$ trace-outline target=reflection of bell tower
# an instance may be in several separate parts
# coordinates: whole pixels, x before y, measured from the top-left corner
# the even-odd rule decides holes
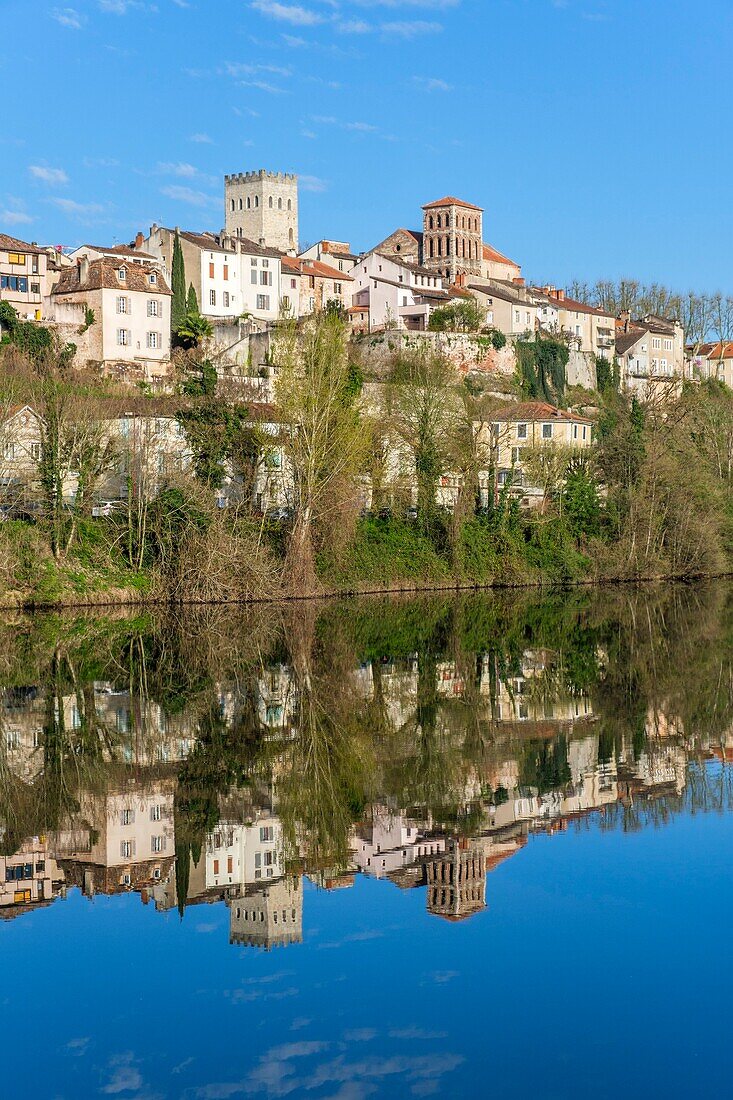
[[[230,901],[230,943],[269,948],[302,942],[303,893],[301,879],[296,880],[283,878],[253,890],[251,888]]]
[[[450,920],[462,920],[485,908],[485,859],[483,851],[474,843],[451,841],[443,856],[427,863],[427,907],[429,912]]]

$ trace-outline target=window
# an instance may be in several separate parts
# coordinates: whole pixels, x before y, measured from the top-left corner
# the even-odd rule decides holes
[[[131,334],[128,330],[122,329],[117,330],[117,344],[120,346],[129,346],[131,342]]]
[[[120,822],[122,826],[128,826],[134,824],[135,818],[135,813],[133,809],[127,808],[121,811],[120,818]]]
[[[157,274],[155,273],[150,273],[149,278],[150,285],[156,285],[157,283]]]
[[[3,449],[4,451],[4,458],[7,460],[15,460],[15,442],[6,442]]]
[[[251,210],[251,198],[247,196],[246,202],[246,206],[247,210]]]
[[[161,345],[160,336],[157,332],[147,332],[147,348],[153,350],[159,349]]]
[[[553,424],[542,424],[542,439],[548,439],[552,438],[553,434]]]
[[[223,269],[223,277],[224,281],[228,281],[229,279],[229,269],[226,263],[225,262]]]
[[[209,278],[214,280],[215,276],[215,267],[214,263],[210,263],[209,266]]]
[[[241,212],[243,208],[243,201],[241,197],[238,201],[238,208]],[[234,204],[232,204],[232,209],[234,209]]]
[[[129,312],[128,307],[128,299],[124,297],[117,297],[117,314],[126,314]]]
[[[528,435],[528,426],[525,422],[525,424],[517,424],[517,438],[519,439],[526,440]]]
[[[511,447],[511,462],[512,466],[516,465],[520,462],[521,454],[521,448],[517,447]]]
[[[285,311],[289,310],[291,305],[289,296],[285,295],[282,298],[282,306]]]
[[[262,262],[262,267],[264,268],[268,268],[269,266],[269,260],[267,259],[263,259]]]
[[[287,206],[287,210],[290,211],[292,210],[292,200],[290,199],[288,199]]]
[[[652,346],[653,350],[661,350],[661,339],[658,337],[652,337]]]
[[[269,208],[272,209],[273,207],[273,198],[271,195],[269,198]]]
[[[216,306],[216,291],[212,289],[209,296],[209,302],[211,306]]]
[[[254,862],[255,868],[260,868],[262,864],[262,858],[260,852],[255,853]]]
[[[272,273],[269,271],[264,271],[264,270],[260,272],[260,285],[265,286],[272,286]]]
[[[41,457],[41,445],[39,442],[31,443],[30,448],[31,458],[35,461],[40,461]]]
[[[279,198],[278,201],[278,210],[280,210],[280,212],[283,208],[282,198]]]
[[[30,289],[31,293],[35,295],[39,295],[41,291],[40,290],[40,283],[32,282],[30,285]]]
[[[265,826],[260,828],[260,842],[266,842],[274,840],[274,826]]]
[[[270,299],[269,295],[265,295],[259,294],[257,297],[257,302],[256,309],[266,311],[270,309]]]
[[[574,424],[573,429],[573,438],[577,440],[578,436],[578,426]]]
[[[10,252],[9,255],[9,264],[16,266],[26,266],[26,256],[20,253]]]
[[[117,270],[117,277],[120,282],[124,282],[126,279],[126,269],[123,267]]]
[[[670,339],[664,339],[664,351],[672,351],[673,345],[673,341]]]
[[[150,820],[154,822],[161,820],[162,816],[162,805],[157,804],[150,807]]]
[[[148,301],[147,306],[147,313],[148,317],[156,317],[161,316],[161,308],[160,310],[161,303],[157,300],[153,299]]]
[[[342,284],[340,283],[334,283],[334,293],[337,295],[342,295]]]
[[[121,858],[128,859],[133,857],[135,853],[135,840],[123,840],[120,845],[120,852]]]
[[[520,324],[520,311],[515,309],[514,314],[514,319],[516,324]]]
[[[219,861],[218,859],[214,859],[213,864],[213,871],[214,875],[218,875],[219,873]]]
[[[26,293],[28,286],[28,281],[26,277],[20,276],[1,275],[0,278],[0,288]]]
[[[233,213],[235,210],[235,201],[233,198],[230,203],[230,208]]]
[[[586,441],[587,435],[587,426],[583,426],[582,429],[582,439]]]
[[[291,289],[294,289],[293,290],[297,289],[297,282],[295,278],[290,279]]]
[[[228,292],[223,292],[223,307],[228,308],[230,304],[230,296]]]
[[[258,274],[257,270],[253,269],[251,271],[251,285],[257,285],[258,278]]]
[[[233,857],[229,856],[227,859],[227,873],[231,875],[233,872]]]
[[[165,837],[161,835],[151,836],[151,851],[156,854],[165,851],[166,844],[165,841]]]

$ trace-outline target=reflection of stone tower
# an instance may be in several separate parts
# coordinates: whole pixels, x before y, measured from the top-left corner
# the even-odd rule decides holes
[[[243,237],[261,245],[287,252],[298,252],[298,180],[296,175],[270,172],[261,170],[225,176],[225,231],[233,237]]]
[[[303,893],[301,880],[280,879],[265,886],[247,891],[230,902],[230,943],[268,948],[302,942],[302,925]]]
[[[427,907],[429,912],[450,920],[461,920],[485,908],[485,855],[477,845],[469,844],[468,848],[452,840],[443,857],[427,863]]]
[[[434,269],[452,284],[456,282],[458,275],[465,274],[480,275],[482,268],[483,244],[483,212],[481,208],[453,197],[446,197],[423,207],[423,237],[422,254],[424,266]]]

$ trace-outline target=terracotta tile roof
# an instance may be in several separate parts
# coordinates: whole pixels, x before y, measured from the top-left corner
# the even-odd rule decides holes
[[[302,259],[283,255],[281,258],[283,269],[293,274],[302,274],[314,277],[330,279],[336,281],[353,281],[352,276],[345,272],[340,271],[320,261]]]
[[[562,410],[545,402],[533,401],[510,403],[501,407],[489,416],[492,422],[507,422],[526,421],[531,422],[560,420],[566,422],[586,424],[592,424],[591,420],[586,417],[579,416],[567,410]]]
[[[438,277],[438,273],[434,270],[418,264],[411,263],[403,257],[396,255],[386,253],[374,252],[375,255],[404,269],[423,275],[427,275],[431,277]]]
[[[224,247],[217,236],[208,232],[198,233],[179,230],[180,237],[204,251],[213,251],[229,255],[234,253],[235,249]],[[245,254],[273,258],[281,258],[281,254],[276,250],[264,247],[249,239],[240,237],[234,239],[237,244],[242,246],[242,250]],[[167,232],[173,235],[176,231],[168,229]]]
[[[615,340],[617,354],[622,355],[626,354],[644,335],[648,330],[644,328],[633,326],[627,331],[618,331],[617,329]]]
[[[87,243],[81,247],[103,254],[113,254],[151,260],[156,259],[152,255],[137,249],[133,246],[119,244],[111,246],[100,246]]]
[[[447,206],[457,206],[478,211],[483,212],[483,208],[467,202],[458,198],[451,196],[447,196],[439,200],[423,205],[422,209],[429,209]]]
[[[570,298],[566,296],[561,299],[557,299],[554,295],[547,293],[542,287],[530,287],[531,291],[536,295],[558,309],[573,312],[584,313],[611,319],[612,315],[604,310]]]
[[[723,345],[720,341],[713,345],[706,345],[710,348],[707,354],[707,358],[718,361],[733,359],[733,342],[725,342]]]
[[[0,250],[6,251],[21,252],[29,254],[42,254],[48,250],[39,246],[21,240],[7,234],[0,233]]]
[[[467,284],[470,290],[475,290],[490,297],[495,297],[513,304],[519,304],[524,307],[535,308],[535,303],[520,293],[520,289],[513,284],[502,281],[481,282],[473,281]]]
[[[170,295],[171,292],[155,264],[126,263],[107,258],[89,261],[87,278],[83,284],[81,280],[81,265],[65,268],[62,272],[61,277],[52,290],[52,294],[56,295],[80,293],[103,289],[111,289]],[[126,271],[126,280],[120,281],[117,273],[122,266]],[[151,284],[149,280],[149,274],[156,274],[156,284]]]
[[[485,243],[483,245],[483,259],[486,261],[509,265],[519,268],[520,265],[511,260],[492,246]]]

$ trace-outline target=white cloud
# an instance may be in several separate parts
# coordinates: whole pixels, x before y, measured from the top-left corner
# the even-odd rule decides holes
[[[104,207],[97,203],[80,203],[74,200],[61,198],[52,198],[47,200],[68,215],[78,218],[83,221],[93,219],[104,212]]]
[[[376,132],[377,128],[376,126],[363,122],[355,121],[353,122],[347,122],[344,124],[344,128],[349,131],[366,133],[371,132]]]
[[[220,205],[220,199],[189,187],[178,185],[171,185],[161,188],[161,194],[175,201],[198,207],[210,207]]]
[[[328,182],[316,176],[300,174],[299,177],[299,183],[303,190],[316,193],[320,193],[325,192],[328,188]]]
[[[323,16],[311,10],[298,5],[280,3],[275,0],[252,0],[251,7],[262,14],[283,22],[287,22],[297,26],[312,26],[323,22]]]
[[[307,46],[307,41],[301,37],[286,34],[282,34],[282,38],[286,45],[292,48],[301,48]]]
[[[64,8],[57,8],[53,10],[51,14],[53,19],[61,25],[70,29],[81,30],[84,24],[84,18],[76,9],[69,7]]]
[[[284,94],[285,90],[269,82],[260,80],[248,80],[244,81],[240,81],[241,86],[252,88],[262,91],[269,94]]]
[[[339,22],[337,25],[337,30],[342,33],[349,34],[365,34],[370,32],[374,29],[363,20],[355,19]]]
[[[63,169],[37,165],[31,165],[28,170],[32,177],[53,186],[66,185],[69,181],[68,176]]]
[[[191,135],[189,139],[192,142],[199,144],[214,144],[213,140],[208,134],[204,133],[196,133]]]
[[[437,33],[443,29],[442,24],[436,22],[419,20],[411,21],[398,21],[382,23],[380,26],[381,31],[387,35],[392,35],[405,38],[412,38],[422,34]]]
[[[427,91],[439,91],[448,92],[453,90],[453,86],[440,78],[413,77],[413,82]]]
[[[256,64],[233,62],[226,62],[224,66],[224,72],[231,77],[254,76],[264,73],[286,77],[292,76],[292,70],[285,67],[267,64]]]
[[[198,170],[192,165],[184,162],[174,163],[157,162],[156,171],[158,174],[171,175],[183,178],[192,178],[198,175]]]
[[[34,218],[20,210],[8,209],[0,209],[0,224],[12,225],[31,224],[34,220]]]

